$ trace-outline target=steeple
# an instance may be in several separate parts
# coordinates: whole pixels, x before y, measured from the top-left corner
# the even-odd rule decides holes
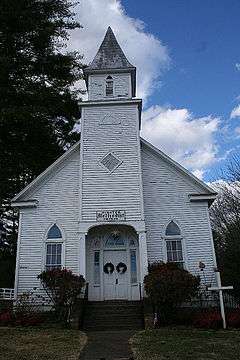
[[[109,26],[106,33],[102,43],[96,55],[91,63],[87,68],[93,70],[93,69],[97,70],[106,69],[118,69],[135,68],[127,59],[116,39],[116,38],[110,26]]]
[[[111,80],[113,75],[117,76],[117,74],[126,73],[131,79],[131,88],[129,95],[135,98],[136,86],[136,67],[129,62],[117,41],[115,36],[110,26],[109,26],[102,42],[93,60],[84,70],[84,74],[86,82],[88,88],[90,75],[105,74],[106,76],[110,75]],[[116,95],[119,97],[120,95]]]

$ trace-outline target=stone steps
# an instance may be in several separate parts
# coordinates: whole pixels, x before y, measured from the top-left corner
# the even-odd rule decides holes
[[[87,331],[114,330],[134,330],[143,328],[143,313],[142,309],[141,302],[137,301],[133,302],[123,301],[108,301],[106,302],[89,302],[86,307],[84,315],[83,329]]]

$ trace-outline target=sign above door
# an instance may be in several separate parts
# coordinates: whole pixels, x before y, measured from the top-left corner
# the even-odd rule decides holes
[[[101,221],[106,222],[110,222],[125,221],[126,219],[126,211],[124,210],[103,210],[101,211],[96,211],[96,221],[100,222]]]

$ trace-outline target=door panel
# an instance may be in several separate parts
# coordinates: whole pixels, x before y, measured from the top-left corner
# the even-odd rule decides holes
[[[121,262],[128,266],[127,261],[127,254],[125,250],[104,250],[104,264],[108,263],[112,263],[114,266],[114,270],[112,274],[108,274],[104,273],[104,300],[119,299],[128,299],[128,273],[129,269],[128,268],[124,274],[118,273],[116,267]]]

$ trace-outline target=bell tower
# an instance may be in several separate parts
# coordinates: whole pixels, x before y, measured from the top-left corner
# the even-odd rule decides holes
[[[95,57],[92,62],[84,71],[88,92],[88,96],[89,100],[129,99],[135,97],[136,89],[136,69],[127,59],[117,41],[111,28],[109,27],[106,33],[103,41]]]
[[[83,276],[92,260],[86,252],[90,229],[95,227],[99,229],[104,225],[111,223],[115,228],[123,225],[133,228],[138,238],[139,254],[139,278],[142,283],[147,270],[147,250],[144,215],[142,179],[140,144],[139,129],[140,131],[142,100],[135,97],[136,89],[136,69],[127,59],[117,41],[111,28],[109,27],[98,51],[90,65],[83,70],[88,92],[88,100],[80,103],[81,109],[80,175],[79,218],[79,252],[80,256],[79,271]]]
[[[144,229],[144,219],[140,149],[140,139],[139,134],[142,103],[141,99],[135,98],[136,84],[136,69],[127,59],[117,41],[111,28],[109,27],[98,51],[90,65],[84,69],[84,74],[88,92],[88,100],[80,103],[82,111],[80,156],[81,160],[80,169],[80,229],[86,229],[95,224],[118,223],[130,225],[137,229]]]

